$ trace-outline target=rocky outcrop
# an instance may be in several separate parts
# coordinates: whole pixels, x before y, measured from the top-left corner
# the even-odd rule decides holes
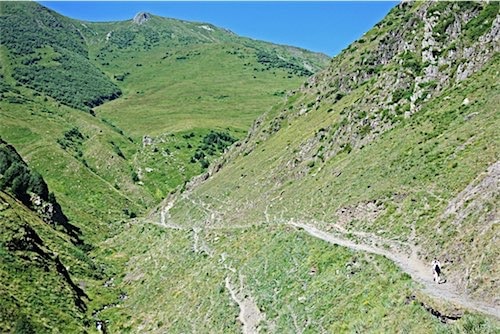
[[[83,242],[80,237],[81,231],[79,228],[69,222],[69,220],[65,214],[64,214],[60,205],[53,196],[53,201],[45,200],[37,194],[32,193],[30,198],[31,206],[30,204],[31,209],[35,211],[43,221],[49,224],[56,229],[62,229],[65,234],[69,235],[73,243],[76,245],[82,244]]]
[[[133,21],[134,24],[141,25],[145,23],[151,18],[151,14],[150,14],[146,12],[139,12],[134,16]]]
[[[499,36],[500,20],[498,3],[454,2],[402,2],[393,9],[386,18],[335,58],[329,68],[308,79],[305,85],[288,98],[297,101],[272,118],[259,120],[258,129],[252,129],[253,137],[247,141],[247,152],[258,143],[280,130],[282,123],[307,115],[312,112],[338,112],[340,116],[331,125],[318,130],[321,134],[305,139],[300,152],[291,156],[288,165],[305,175],[309,166],[323,162],[340,153],[362,148],[405,119],[420,111],[428,101],[484,68],[500,50]],[[345,97],[352,93],[357,96],[349,103],[343,103]]]
[[[33,228],[27,224],[25,224],[20,227],[6,244],[7,249],[12,252],[20,252],[20,257],[23,258],[30,259],[35,263],[43,267],[47,270],[55,269],[63,278],[66,283],[71,289],[73,293],[75,305],[82,311],[87,309],[84,298],[88,299],[88,297],[84,291],[77,285],[73,281],[70,274],[62,262],[58,255],[52,252]],[[33,257],[31,253],[35,254]]]

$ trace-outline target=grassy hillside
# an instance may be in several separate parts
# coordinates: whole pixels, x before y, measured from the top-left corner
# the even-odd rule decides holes
[[[25,333],[37,333],[57,331],[68,331],[73,332],[84,331],[92,322],[90,315],[89,306],[100,301],[99,295],[103,293],[100,284],[106,277],[104,267],[88,255],[93,246],[81,240],[81,231],[69,221],[57,201],[40,174],[28,167],[12,146],[0,139],[0,216],[2,223],[0,227],[0,255],[2,259],[0,269],[2,279],[0,283],[0,327],[2,332]]]
[[[496,78],[499,66],[495,31],[498,27],[498,4],[444,3],[400,4],[373,29],[335,58],[328,69],[313,77],[298,91],[258,120],[248,137],[220,161],[223,167],[212,170],[208,181],[195,180],[177,200],[170,212],[170,222],[181,226],[218,227],[282,223],[293,221],[307,222],[326,230],[343,231],[352,238],[368,234],[404,243],[426,262],[436,256],[443,261],[449,281],[474,298],[496,305],[498,269],[495,265],[499,250],[497,246],[498,186],[498,87]],[[450,13],[459,8],[464,11],[460,17],[453,17]],[[439,38],[445,32],[450,38]],[[444,16],[451,20],[443,24]]]
[[[2,300],[1,331],[34,330],[38,332],[92,330],[99,318],[97,311],[105,305],[118,302],[121,291],[108,281],[109,275],[119,275],[121,262],[100,249],[99,242],[123,230],[127,220],[143,213],[193,176],[200,173],[229,146],[242,137],[255,116],[282,99],[286,91],[304,81],[306,77],[324,66],[329,58],[303,50],[244,39],[211,25],[192,23],[150,16],[150,21],[140,26],[133,22],[97,23],[82,22],[64,17],[33,2],[1,2],[0,23],[2,34],[0,49],[0,135],[18,150],[23,159],[42,176],[64,210],[65,216],[78,232],[78,245],[71,244],[71,236],[64,236],[64,229],[53,230],[25,206],[11,198],[9,193],[2,192],[2,265]],[[32,249],[5,249],[12,238],[35,240]],[[29,178],[7,186],[9,191],[33,189]],[[84,308],[74,305],[71,290],[80,287],[86,295],[82,297]],[[182,90],[202,95],[210,101],[205,104],[190,96],[186,99]],[[66,267],[74,286],[62,280],[61,267]],[[116,103],[96,110],[95,106],[119,97]],[[243,65],[246,50],[253,50],[252,58]],[[175,118],[163,108],[175,104]],[[244,88],[244,81],[256,75],[252,85]],[[193,79],[206,66],[208,75]],[[216,114],[220,122],[206,122]],[[32,302],[36,290],[41,291],[36,302]],[[228,66],[214,66],[215,60]],[[167,59],[166,53],[172,53],[172,59]]]
[[[0,102],[0,132],[5,139],[16,147],[20,153],[46,180],[50,188],[54,191],[68,215],[82,229],[87,237],[92,238],[103,232],[107,233],[119,219],[130,217],[123,210],[133,211],[137,213],[152,201],[151,197],[140,187],[133,182],[129,161],[132,157],[135,147],[126,136],[120,135],[100,120],[80,111],[60,106],[56,103],[44,102],[42,96],[37,96],[21,87],[18,94],[12,91],[5,94],[6,98]],[[124,157],[119,156],[115,147],[119,147]],[[10,103],[14,99],[18,99],[18,103]]]
[[[451,324],[445,324],[425,310],[420,304],[419,297],[413,302],[414,288],[410,279],[385,258],[358,253],[324,243],[290,227],[275,226],[196,230],[175,230],[152,224],[131,225],[129,230],[106,243],[109,252],[121,259],[129,259],[128,273],[114,279],[129,295],[118,307],[111,307],[101,313],[102,317],[108,319],[108,328],[111,332],[130,333],[198,332],[202,331],[232,333],[242,332],[238,304],[232,299],[229,287],[235,290],[238,297],[256,305],[261,319],[257,327],[259,331],[272,333],[359,332],[375,333],[401,331],[416,333],[460,333],[474,329],[486,333],[495,331],[494,323],[473,315],[468,315],[459,321]],[[145,243],[133,242],[139,238]]]
[[[46,109],[72,110],[61,107],[61,103],[97,115],[98,120],[83,116],[76,116],[91,124],[96,134],[102,132],[103,136],[89,136],[91,140],[84,140],[77,150],[70,148],[89,169],[130,199],[143,204],[161,200],[170,192],[204,170],[224,149],[227,145],[216,150],[203,150],[203,139],[212,131],[227,134],[236,139],[242,138],[255,117],[266,111],[270,105],[280,101],[288,90],[301,84],[306,77],[326,65],[328,57],[297,48],[280,46],[239,37],[230,32],[208,24],[187,22],[143,14],[146,20],[140,24],[133,20],[120,22],[100,23],[83,22],[66,18],[35,3],[7,3],[2,3],[1,25],[8,38],[2,39],[0,54],[2,61],[3,93],[7,99],[4,110],[26,103],[19,95],[36,97],[36,101]],[[44,132],[46,123],[39,124],[33,117],[27,127],[32,131]],[[118,206],[136,213],[139,209],[132,204]],[[6,138],[22,151],[24,148],[6,133]],[[143,136],[148,136],[150,145],[142,145]],[[110,99],[117,101],[92,108]],[[120,135],[106,136],[109,129]],[[98,161],[104,162],[105,170],[99,166]],[[6,128],[7,133],[18,132]]]
[[[157,199],[162,199],[177,186],[206,169],[207,164],[222,152],[204,152],[203,159],[194,158],[205,135],[213,131],[226,133],[236,139],[242,139],[255,118],[283,99],[288,90],[294,89],[304,82],[307,76],[325,66],[328,60],[326,56],[291,47],[280,46],[239,37],[230,32],[205,23],[194,23],[163,18],[144,13],[146,19],[140,25],[133,20],[113,23],[82,23],[87,29],[83,30],[88,41],[91,59],[118,84],[124,93],[123,97],[96,108],[97,115],[114,124],[137,140],[147,136],[152,140],[139,151],[134,165],[138,178]]]
[[[326,69],[308,78],[324,64],[325,57],[302,50],[245,39],[208,24],[171,20],[144,13],[129,21],[106,23],[78,22],[49,13],[72,39],[75,30],[81,38],[63,49],[83,56],[81,63],[100,73],[97,77],[119,88],[123,95],[91,110],[92,101],[77,97],[84,109],[15,76],[34,64],[21,64],[11,44],[1,44],[0,133],[44,178],[87,245],[96,246],[92,250],[76,246],[63,231],[54,229],[7,193],[0,192],[2,224],[1,239],[3,300],[2,331],[16,327],[40,330],[97,331],[96,324],[110,333],[175,332],[339,332],[496,333],[499,327],[498,320],[426,295],[419,285],[386,258],[335,246],[309,236],[289,223],[302,222],[362,244],[368,238],[383,250],[387,239],[425,262],[439,256],[448,280],[460,294],[498,308],[498,246],[498,118],[498,3],[400,3],[384,20],[337,56]],[[11,240],[28,240],[31,248],[9,248]],[[43,9],[32,4],[16,13],[33,13]],[[40,303],[31,302],[34,286],[41,290]],[[44,44],[51,48],[66,42],[53,38]],[[143,214],[164,198],[163,206],[147,215]],[[65,267],[73,285],[56,271]],[[46,300],[54,301],[49,308],[40,309]],[[34,189],[30,176],[25,190]],[[21,20],[16,20],[13,29],[22,27]],[[62,324],[49,323],[54,315]],[[18,189],[10,182],[7,191]]]
[[[2,33],[1,46],[6,47],[1,51],[10,53],[9,58],[13,76],[17,82],[44,93],[66,104],[79,109],[87,110],[105,101],[118,97],[121,93],[120,89],[90,62],[85,40],[78,28],[73,21],[58,14],[34,2],[9,2],[1,4],[0,27]]]

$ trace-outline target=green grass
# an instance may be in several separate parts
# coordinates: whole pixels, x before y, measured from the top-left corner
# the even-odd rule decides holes
[[[0,131],[4,139],[15,146],[30,165],[42,175],[65,209],[70,219],[83,230],[87,238],[98,240],[103,237],[102,232],[109,233],[118,220],[126,218],[122,210],[127,208],[138,213],[147,205],[152,204],[152,199],[143,188],[133,183],[131,176],[132,168],[129,161],[122,158],[117,155],[110,141],[116,144],[130,160],[137,147],[125,137],[118,134],[100,121],[86,113],[44,102],[42,97],[31,96],[25,103],[13,105],[4,101],[0,102]],[[57,141],[76,126],[85,138],[77,146],[77,150],[70,148],[64,150]]]
[[[189,179],[205,170],[207,162],[214,161],[215,156],[203,162],[204,169],[190,162],[194,153],[182,136],[187,131],[203,136],[210,131],[229,131],[234,138],[241,139],[255,118],[281,99],[286,90],[294,88],[304,81],[309,70],[315,71],[327,65],[328,57],[297,48],[275,45],[240,37],[211,25],[187,22],[153,16],[145,25],[138,26],[129,21],[101,23],[82,22],[66,18],[37,4],[4,3],[1,19],[8,37],[1,44],[2,76],[5,80],[2,90],[2,108],[4,117],[13,117],[12,110],[17,110],[24,115],[3,121],[2,128],[5,137],[24,153],[26,145],[40,138],[39,145],[48,148],[46,138],[49,134],[61,141],[65,134],[54,133],[54,129],[64,127],[66,132],[79,125],[88,139],[66,151],[87,169],[81,178],[100,179],[88,184],[87,194],[69,195],[75,199],[85,198],[94,211],[106,211],[107,206],[118,209],[110,216],[117,218],[121,209],[140,213],[141,207],[157,202]],[[179,138],[171,149],[170,160],[141,148],[141,138],[146,135],[159,139],[172,134]],[[96,196],[89,194],[97,183],[103,183],[113,198],[116,194],[122,203],[108,203],[98,199],[104,192],[96,191]],[[76,115],[73,109],[61,107],[61,103],[85,110],[102,120],[102,124],[90,117]],[[150,168],[155,170],[139,181],[132,176]],[[94,109],[89,109],[109,99],[116,99],[123,91],[123,97]],[[121,135],[107,136],[110,129]],[[262,60],[262,55],[269,55],[268,59]],[[21,111],[29,110],[31,117]],[[23,22],[32,22],[28,28]],[[106,222],[110,218],[98,217]],[[74,187],[76,179],[69,183]]]
[[[135,136],[150,135],[154,136],[168,132],[180,132],[198,128],[213,129],[232,127],[246,130],[257,116],[263,113],[272,105],[282,100],[276,93],[296,87],[306,79],[295,75],[288,79],[288,73],[282,69],[266,70],[257,61],[252,49],[236,44],[225,43],[221,45],[197,45],[179,50],[174,49],[174,55],[162,59],[163,49],[138,52],[132,62],[145,63],[144,67],[134,67],[126,53],[115,59],[112,68],[117,73],[127,70],[131,72],[124,81],[119,83],[125,93],[123,98],[108,103],[97,109],[98,113],[114,121],[117,125]],[[179,60],[176,54],[190,54],[197,54],[185,59]],[[241,57],[228,53],[238,49],[245,56]]]
[[[0,282],[0,331],[9,332],[15,327],[17,322],[24,316],[37,333],[48,333],[55,329],[70,331],[83,331],[83,321],[85,314],[76,305],[74,300],[75,295],[70,286],[57,271],[54,258],[57,254],[65,265],[71,267],[72,280],[88,279],[99,274],[93,262],[83,252],[71,243],[68,236],[53,229],[27,208],[4,192],[0,192],[0,217],[2,221],[0,235],[0,255],[2,259],[0,267],[0,274],[2,278]],[[35,243],[23,236],[24,226],[32,228],[43,241],[39,246],[47,255],[39,255],[31,246]],[[25,240],[27,246],[12,250],[13,240]]]
[[[374,201],[384,209],[374,220],[361,216],[346,223],[345,229],[368,231],[405,242],[416,231],[415,242],[423,247],[421,257],[439,256],[455,261],[449,277],[470,274],[469,291],[473,297],[489,299],[499,294],[496,286],[498,249],[495,244],[495,229],[480,225],[495,208],[497,197],[484,201],[485,213],[473,212],[459,225],[440,217],[448,202],[498,159],[498,87],[496,83],[499,57],[495,57],[478,73],[457,85],[453,84],[457,64],[438,67],[451,78],[448,86],[429,80],[416,87],[413,82],[430,64],[420,64],[420,43],[412,53],[390,55],[389,63],[382,63],[377,52],[400,40],[419,41],[424,25],[412,16],[423,4],[414,4],[406,10],[395,9],[380,24],[339,55],[328,69],[306,83],[304,61],[309,62],[315,71],[325,65],[326,58],[301,50],[240,38],[215,27],[155,17],[140,27],[131,22],[99,23],[80,22],[49,14],[69,32],[49,39],[55,29],[47,29],[34,45],[24,43],[38,30],[20,29],[19,45],[10,32],[9,42],[0,45],[0,131],[2,138],[15,146],[30,166],[42,174],[72,223],[83,230],[83,240],[96,247],[87,254],[4,194],[0,193],[2,224],[0,247],[2,260],[2,332],[29,325],[40,331],[93,329],[92,311],[116,304],[98,313],[113,332],[236,332],[242,329],[236,318],[239,312],[223,283],[228,275],[235,284],[241,274],[245,288],[268,319],[260,325],[263,332],[325,331],[330,332],[495,332],[499,324],[470,313],[453,325],[444,325],[408,297],[417,290],[409,278],[384,258],[355,253],[312,238],[279,224],[292,219],[315,223],[324,229],[339,221],[338,209],[359,207]],[[73,75],[87,66],[111,87],[118,87],[124,95],[87,113],[66,106],[69,89],[55,95],[32,82],[18,81],[22,66],[62,67],[61,55],[69,50],[75,53],[68,71]],[[204,171],[204,160],[195,155],[212,151],[202,141],[213,131],[228,133],[233,138],[242,139],[256,117],[262,115],[247,141],[224,157],[226,166],[209,181],[180,197],[171,211],[173,223],[188,227],[185,231],[166,230],[142,220],[126,221],[131,217],[142,214],[194,176]],[[45,272],[30,252],[12,253],[4,247],[24,223],[34,226],[52,255],[58,253],[75,281],[82,284],[89,297],[87,312],[75,309],[68,286],[61,283],[49,255],[49,272]],[[492,7],[486,7],[463,33],[477,37],[488,30]],[[422,87],[432,96],[414,116],[405,119],[411,93]],[[194,234],[189,228],[206,224],[223,229],[199,231],[200,239],[211,249],[210,254],[193,252]],[[77,97],[87,107],[102,103],[89,88],[90,98]],[[85,38],[74,45],[69,40],[77,28]],[[206,158],[213,163],[223,151],[222,145]],[[463,37],[442,49],[461,49]],[[18,58],[17,48],[35,52]],[[51,85],[63,79],[66,72],[51,78]],[[152,145],[142,145],[143,136],[152,137]],[[395,27],[405,27],[401,35],[391,34]],[[109,288],[102,285],[109,277],[115,278]],[[391,130],[370,125],[375,120]],[[239,225],[255,225],[244,229],[230,229]],[[466,96],[471,102],[467,107],[461,104]],[[9,32],[24,20],[15,20]],[[301,88],[289,97],[288,90]],[[55,317],[61,325],[49,323]]]
[[[352,229],[370,231],[403,241],[408,240],[413,226],[416,230],[416,243],[422,246],[422,257],[428,258],[436,256],[454,261],[452,269],[457,277],[463,277],[467,268],[481,258],[484,265],[473,268],[474,283],[469,286],[469,292],[480,298],[490,298],[498,293],[492,278],[499,274],[493,264],[498,252],[493,242],[494,227],[483,231],[482,222],[488,215],[471,216],[460,226],[441,221],[441,216],[449,201],[498,159],[498,114],[495,109],[498,102],[498,87],[495,83],[498,60],[494,58],[478,73],[427,104],[415,115],[397,123],[394,128],[368,144],[348,151],[340,151],[324,161],[313,156],[331,137],[319,140],[317,134],[342,120],[341,112],[365,94],[364,87],[360,87],[334,104],[325,103],[303,116],[295,116],[308,97],[299,97],[282,122],[281,129],[275,133],[268,131],[281,110],[288,109],[286,104],[276,106],[264,120],[260,128],[243,148],[241,154],[234,156],[219,173],[189,194],[190,199],[181,199],[172,210],[174,222],[189,224],[207,221],[217,225],[266,222],[266,216],[278,221],[293,219],[315,222],[324,222],[324,227],[339,220],[337,210],[376,201],[386,209],[373,221],[364,218],[352,220],[347,227]],[[467,106],[462,105],[465,96],[474,102]],[[301,152],[313,141],[313,146],[302,157]],[[494,207],[494,197],[491,203],[484,203],[486,209]],[[213,221],[212,212],[218,212]],[[470,241],[471,234],[477,237]]]
[[[28,3],[3,2],[1,6],[0,25],[4,37],[0,43],[8,49],[10,64],[13,68],[12,76],[20,83],[52,97],[61,102],[79,109],[87,110],[108,100],[118,97],[121,93],[116,85],[90,62],[85,41],[77,27],[71,20],[33,2]]]
[[[143,26],[136,27],[123,23],[85,23],[97,35],[88,33],[90,56],[103,71],[115,79],[116,83],[124,93],[122,97],[94,109],[97,115],[128,134],[138,143],[146,134],[154,139],[154,145],[140,149],[134,158],[133,168],[148,191],[158,201],[194,176],[204,171],[198,163],[191,163],[197,144],[183,135],[193,133],[199,138],[211,131],[225,131],[237,139],[242,139],[255,118],[269,109],[273,104],[282,101],[285,92],[298,86],[306,79],[298,69],[305,60],[314,70],[326,64],[326,58],[302,50],[279,46],[235,36],[216,28],[209,35],[217,43],[208,43],[197,24],[180,23],[174,20],[154,17]],[[160,37],[164,34],[170,34],[172,30],[190,37],[186,41]],[[262,54],[272,54],[270,62],[262,62]],[[290,66],[283,60],[276,64],[271,60],[278,59],[277,54],[289,62]],[[124,40],[127,31],[134,31],[135,34]],[[115,41],[113,37],[117,31],[122,31]],[[107,40],[106,36],[111,31],[111,37]],[[216,156],[205,161],[212,162]]]
[[[208,246],[210,254],[193,252],[194,237],[192,231],[173,231],[150,224],[137,224],[106,244],[109,251],[122,260],[128,259],[128,275],[115,278],[118,285],[129,297],[117,307],[110,308],[100,314],[110,322],[109,330],[125,333],[138,331],[179,332],[194,332],[208,330],[218,332],[239,332],[241,324],[236,321],[239,311],[225,286],[225,278],[229,276],[234,285],[239,286],[241,276],[245,294],[251,297],[266,318],[259,327],[262,332],[298,332],[312,333],[322,330],[328,332],[352,332],[359,331],[371,333],[402,331],[416,333],[440,332],[445,333],[460,332],[468,323],[483,326],[485,332],[494,333],[494,323],[480,317],[466,317],[454,324],[445,325],[418,304],[409,299],[415,288],[408,276],[400,272],[395,265],[385,258],[355,252],[329,244],[288,227],[278,226],[255,226],[244,229],[199,231],[200,242]],[[137,238],[144,240],[143,244],[133,242]]]

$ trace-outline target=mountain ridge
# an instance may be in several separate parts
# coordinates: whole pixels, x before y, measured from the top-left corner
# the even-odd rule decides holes
[[[412,21],[414,13],[424,20],[419,30],[401,26],[401,31],[422,36],[411,41],[399,40],[397,45],[422,45],[421,54],[436,59],[420,63],[417,57],[408,58],[404,48],[398,52],[403,56],[396,67],[364,72],[378,75],[379,79],[363,78],[352,91],[339,91],[338,87],[343,87],[330,72],[338,73],[336,78],[352,78],[349,71],[341,67],[332,67],[312,77],[284,103],[257,120],[248,136],[206,174],[192,181],[169,212],[172,224],[201,221],[221,228],[231,220],[241,225],[285,223],[291,219],[299,219],[328,231],[338,222],[351,233],[371,232],[403,242],[415,242],[419,247],[420,256],[427,260],[435,256],[443,257],[450,271],[448,276],[462,291],[497,307],[495,280],[498,271],[491,265],[499,250],[494,245],[498,193],[491,187],[482,199],[473,194],[459,195],[482,184],[484,176],[492,184],[498,181],[493,172],[498,154],[498,136],[493,129],[498,120],[494,113],[498,97],[498,86],[491,83],[498,69],[498,4],[475,4],[405,3],[397,6],[381,24],[333,60],[334,64],[347,58],[362,59],[366,44],[384,39],[384,34],[375,33],[390,22],[398,27],[398,19]],[[417,81],[424,84],[410,94],[400,94],[392,83],[401,73],[417,79],[422,71],[434,78]],[[387,125],[377,116],[381,100],[390,105],[393,111],[404,104],[409,107]],[[467,205],[448,216],[444,214],[461,197],[466,197],[485,213],[465,209]],[[431,48],[438,50],[435,56],[430,55],[426,40],[443,30],[454,36],[442,44],[435,42]],[[468,9],[443,26],[437,18],[448,15],[455,5]],[[469,29],[482,20],[486,22],[476,40],[471,40]],[[390,177],[384,169],[390,170],[401,189],[376,175]],[[484,266],[481,271],[471,274],[479,255]],[[468,135],[469,140],[455,134],[460,143],[449,142],[455,132]],[[459,44],[469,51],[467,58],[461,58]],[[447,44],[458,48],[449,56],[440,50],[451,50]],[[356,134],[344,139],[343,128]],[[462,223],[448,221],[456,213]],[[332,188],[347,185],[351,192]],[[412,112],[411,104],[418,101],[418,108]],[[392,87],[377,88],[378,83]],[[367,98],[373,100],[368,104],[361,102]],[[422,88],[432,91],[422,95]],[[426,96],[424,101],[413,96]],[[365,136],[378,130],[375,136]],[[259,167],[251,161],[260,161]],[[376,152],[384,152],[379,158]],[[395,99],[395,93],[402,95]]]
[[[498,110],[498,3],[403,2],[394,8],[384,20],[332,60],[328,67],[307,79],[303,60],[265,43],[234,37],[200,23],[151,26],[169,20],[153,16],[140,26],[129,21],[81,25],[81,35],[86,38],[89,62],[123,92],[119,98],[96,107],[89,114],[62,104],[13,80],[11,63],[0,62],[8,87],[1,86],[0,131],[46,179],[73,224],[80,227],[85,241],[96,247],[80,255],[91,257],[98,275],[88,278],[85,266],[73,265],[67,270],[88,296],[87,311],[73,313],[60,325],[46,325],[45,330],[84,327],[87,331],[134,332],[266,331],[271,332],[466,332],[497,333],[498,317],[477,312],[477,304],[498,311],[498,245]],[[417,283],[420,279],[431,285],[431,272],[425,268],[433,257],[440,257],[447,282],[433,287],[430,295]],[[398,261],[413,261],[418,264],[417,280],[397,267]],[[395,248],[398,254],[383,257]],[[30,321],[29,304],[25,309]]]

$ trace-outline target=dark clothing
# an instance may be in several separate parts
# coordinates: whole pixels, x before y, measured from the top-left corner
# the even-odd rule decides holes
[[[435,265],[434,269],[437,274],[439,275],[441,272],[441,270],[439,266],[437,265]]]

